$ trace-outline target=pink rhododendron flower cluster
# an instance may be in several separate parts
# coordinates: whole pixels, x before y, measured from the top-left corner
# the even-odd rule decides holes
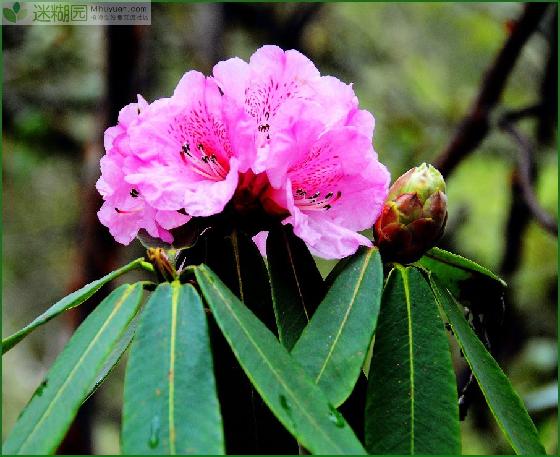
[[[258,202],[265,212],[293,226],[294,233],[305,241],[313,254],[326,258],[341,258],[351,254],[361,245],[372,245],[369,240],[357,232],[371,227],[379,214],[388,191],[389,173],[379,161],[372,145],[374,118],[368,111],[360,110],[352,87],[332,77],[322,76],[310,60],[296,50],[285,51],[275,46],[264,46],[253,54],[248,63],[236,57],[216,64],[211,78],[192,70],[185,74],[172,95],[149,104],[141,98],[121,111],[118,124],[105,132],[106,153],[101,162],[102,175],[96,186],[106,201],[99,212],[100,221],[108,227],[117,241],[127,245],[143,228],[152,236],[172,242],[171,230],[187,223],[191,217],[204,217],[221,213],[229,202],[238,209],[249,199]],[[255,238],[262,241],[265,234],[261,233]]]

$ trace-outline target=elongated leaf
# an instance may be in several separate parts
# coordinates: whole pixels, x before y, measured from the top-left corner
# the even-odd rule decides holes
[[[459,255],[439,248],[431,248],[420,261],[420,264],[425,265],[433,265],[433,262],[437,262],[446,264],[457,269],[461,269],[465,272],[475,272],[487,276],[495,281],[499,282],[502,286],[506,287],[506,284],[504,280],[490,271],[489,269],[484,267],[473,261]]]
[[[537,431],[521,400],[512,387],[510,382],[498,365],[475,334],[464,317],[460,306],[449,292],[436,278],[432,283],[437,299],[452,327],[455,336],[474,374],[492,412],[504,434],[517,454],[546,454],[545,450],[538,438]]]
[[[63,312],[73,308],[81,304],[99,290],[102,286],[127,272],[136,268],[146,268],[146,263],[140,258],[108,274],[102,278],[88,284],[76,291],[68,295],[59,301],[25,327],[12,335],[2,340],[2,355],[14,346],[35,329]]]
[[[212,320],[210,326],[210,335],[213,349],[218,392],[225,433],[226,448],[227,454],[289,454],[297,451],[297,444],[255,392],[219,329]],[[252,239],[239,230],[227,234],[217,229],[204,236],[205,246],[194,247],[204,255],[190,256],[205,259],[196,263],[206,263],[230,289],[273,332],[277,332],[268,274],[265,262]],[[230,395],[233,390],[236,394]]]
[[[141,316],[139,325],[132,347],[126,371],[121,446],[124,454],[223,454],[223,432],[215,386],[206,320],[201,300],[192,286],[175,282],[160,284],[149,300]]]
[[[206,263],[220,278],[265,324],[271,331],[275,331],[275,324],[270,285],[266,265],[255,244],[247,235],[234,230],[229,236],[214,237],[207,249],[207,256]]]
[[[314,453],[337,454],[361,454],[365,452],[358,440],[343,418],[309,377],[274,336],[250,310],[240,302],[237,298],[208,267],[202,265],[196,269],[196,277],[217,322],[246,373],[261,396],[282,423],[305,447]]]
[[[137,313],[129,324],[126,330],[114,345],[112,350],[99,371],[87,397],[84,402],[92,396],[102,384],[118,363],[129,346],[135,334],[138,323],[140,313]]]
[[[138,310],[142,296],[142,284],[121,286],[103,300],[79,327],[53,365],[18,420],[3,447],[3,454],[49,454],[54,452],[64,436],[82,402],[87,395],[100,370],[114,346],[126,330],[128,324]]]
[[[292,349],[323,297],[325,292],[322,278],[313,258],[304,242],[294,234],[290,226],[283,226],[270,232],[267,239],[267,257],[272,289],[274,307],[280,340],[288,350]]]
[[[482,279],[485,285],[494,282],[494,288],[502,289],[507,286],[503,280],[486,268],[470,260],[456,254],[434,247],[423,256],[418,263],[425,268],[439,277],[453,293],[457,296],[464,290],[466,292],[473,287],[473,281]]]
[[[455,377],[452,367],[450,351],[447,338],[434,296],[428,284],[420,272],[414,268],[397,267],[391,272],[384,291],[368,380],[365,431],[366,449],[373,454],[460,454],[460,435]]]
[[[351,258],[342,272],[338,275],[326,296],[317,309],[292,351],[292,355],[323,390],[331,402],[336,406],[342,404],[350,394],[360,374],[377,322],[383,284],[383,269],[379,253],[376,248],[364,248]]]

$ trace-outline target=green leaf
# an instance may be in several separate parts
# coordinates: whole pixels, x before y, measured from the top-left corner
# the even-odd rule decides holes
[[[322,278],[313,258],[303,240],[294,235],[290,226],[283,226],[275,229],[270,232],[267,239],[267,257],[271,283],[274,308],[280,340],[288,350],[292,349],[324,295],[324,286]]]
[[[491,280],[501,289],[507,286],[503,280],[486,268],[481,266],[474,262],[456,254],[434,247],[429,251],[419,260],[418,264],[436,275],[451,289],[455,296],[459,295],[463,289],[470,289],[472,281],[482,277]]]
[[[297,450],[297,444],[260,398],[249,381],[216,324],[210,320],[210,336],[213,350],[218,393],[225,433],[226,452],[233,454],[244,453],[255,454],[290,453]],[[228,233],[215,229],[206,234],[190,253],[186,252],[187,262],[206,263],[220,278],[273,333],[277,331],[272,302],[268,272],[264,260],[252,239],[240,230]],[[231,396],[232,388],[237,393]]]
[[[13,347],[34,330],[58,315],[81,304],[89,298],[104,285],[127,272],[137,268],[151,269],[151,265],[143,261],[144,260],[140,258],[108,274],[102,278],[92,282],[84,286],[78,290],[68,295],[56,303],[26,326],[12,335],[2,340],[2,355]]]
[[[54,452],[63,438],[80,406],[90,391],[92,385],[114,346],[126,330],[127,326],[137,311],[141,301],[143,292],[141,284],[121,286],[100,303],[79,327],[53,365],[18,420],[3,447],[3,454],[49,454]]]
[[[366,449],[372,454],[460,454],[460,434],[455,377],[452,367],[449,344],[433,293],[422,274],[413,267],[406,268],[398,266],[390,274],[384,290],[368,380],[365,431]]]
[[[383,284],[383,266],[377,248],[363,248],[354,255],[339,274],[291,352],[293,356],[323,390],[331,402],[336,406],[342,404],[350,394],[359,376],[376,326]]]
[[[13,5],[13,11],[17,14],[20,10],[20,4],[19,2],[15,2]]]
[[[207,256],[206,263],[235,294],[239,298],[273,331],[275,326],[270,285],[266,265],[254,242],[247,235],[234,230],[229,236],[224,237],[219,235],[210,239],[207,249]]]
[[[244,370],[263,399],[289,432],[293,434],[304,447],[314,453],[323,454],[365,454],[364,449],[344,419],[315,384],[275,337],[262,323],[220,280],[208,267],[202,265],[195,270],[198,282],[218,324]]]
[[[135,334],[139,319],[140,312],[135,316],[129,324],[126,330],[115,344],[111,352],[103,365],[99,371],[95,380],[91,387],[88,395],[84,402],[92,396],[116,366],[129,346]]]
[[[15,23],[17,19],[16,20],[16,15],[11,9],[7,8],[3,8],[3,14],[7,21],[8,20],[10,22]]]
[[[537,431],[521,400],[512,387],[510,382],[482,343],[476,336],[464,316],[460,306],[446,288],[439,280],[432,278],[431,284],[436,293],[437,299],[452,327],[454,334],[494,416],[507,439],[517,454],[545,454],[546,452],[539,440]]]
[[[122,449],[124,454],[223,454],[223,432],[215,385],[206,319],[200,297],[192,286],[173,282],[160,284],[149,300],[141,315],[138,329],[132,345],[125,378],[123,419],[122,426]]]

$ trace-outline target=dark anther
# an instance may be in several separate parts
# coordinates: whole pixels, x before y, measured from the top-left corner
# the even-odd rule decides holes
[[[330,208],[333,207],[329,204],[326,205],[322,207],[326,210],[332,209]]]
[[[334,193],[333,195],[333,192],[330,192],[326,194],[325,199],[329,199],[333,197]]]
[[[320,192],[317,192],[310,197],[313,199],[315,199],[319,197],[320,196]]]
[[[133,188],[130,191],[130,196],[134,198],[137,198],[139,195],[139,193],[137,189]]]
[[[117,208],[114,208],[116,212],[120,214],[121,213],[123,212]]]

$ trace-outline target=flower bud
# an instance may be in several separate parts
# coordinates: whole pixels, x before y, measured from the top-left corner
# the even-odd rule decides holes
[[[447,217],[447,198],[445,194],[445,182],[440,172],[431,165],[424,164],[412,168],[396,180],[389,190],[389,194],[379,217],[374,227],[374,236],[385,261],[393,261],[403,263],[410,263],[417,260],[436,243],[443,233]]]

